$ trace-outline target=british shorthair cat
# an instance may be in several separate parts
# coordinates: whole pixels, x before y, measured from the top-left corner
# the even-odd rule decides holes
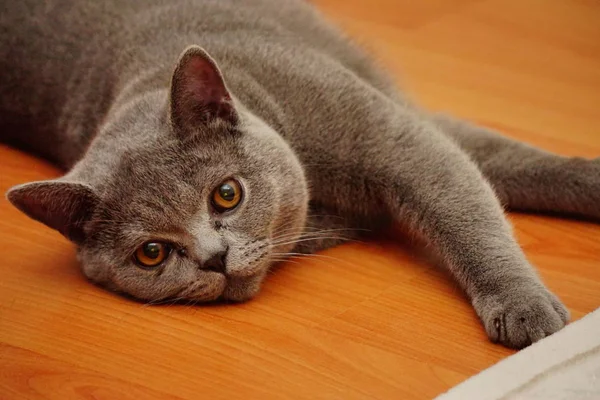
[[[475,125],[425,111],[410,102],[364,52],[323,19],[309,3],[299,0],[25,0],[5,2],[0,19],[0,136],[2,141],[38,154],[69,171],[59,179],[22,184],[8,191],[8,199],[25,214],[60,232],[75,244],[84,275],[94,282],[145,301],[183,299],[197,302],[221,299],[243,301],[255,297],[270,266],[292,254],[314,252],[395,224],[427,241],[468,295],[491,340],[519,349],[561,329],[569,319],[568,311],[554,294],[545,287],[514,238],[501,205],[514,209],[562,213],[600,219],[600,161],[558,156],[515,141]]]

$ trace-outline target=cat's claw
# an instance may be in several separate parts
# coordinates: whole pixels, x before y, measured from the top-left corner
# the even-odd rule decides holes
[[[556,332],[565,326],[569,319],[569,312],[556,296],[543,287],[537,287],[533,290],[511,290],[498,295],[490,295],[474,301],[474,305],[491,341],[513,348],[520,349]]]

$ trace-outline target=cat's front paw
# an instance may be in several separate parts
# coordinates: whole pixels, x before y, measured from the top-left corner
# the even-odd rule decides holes
[[[520,349],[556,332],[565,326],[569,319],[569,312],[556,296],[542,286],[535,285],[534,287],[514,289],[507,289],[503,293],[481,296],[473,301],[474,306],[482,322],[491,341],[513,348]]]

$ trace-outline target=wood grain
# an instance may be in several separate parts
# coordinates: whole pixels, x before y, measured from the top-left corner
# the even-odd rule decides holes
[[[57,234],[17,213],[3,197],[0,201],[0,237],[3,242],[0,275],[0,399],[278,399],[429,399],[512,353],[488,342],[471,308],[449,277],[412,253],[409,246],[394,233],[374,242],[350,244],[325,252],[322,257],[286,264],[270,276],[261,295],[255,301],[235,306],[147,306],[120,298],[88,283],[79,272],[72,246]],[[444,110],[504,130],[506,134],[566,155],[600,156],[600,3],[589,0],[369,0],[317,0],[318,6],[379,58],[418,100],[433,109]],[[528,215],[511,215],[515,231],[529,258],[537,265],[544,280],[567,304],[576,319],[600,306],[600,225]],[[0,191],[20,182],[56,177],[59,172],[45,163],[6,147],[0,147]]]

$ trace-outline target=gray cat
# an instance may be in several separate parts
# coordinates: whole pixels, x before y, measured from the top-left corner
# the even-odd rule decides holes
[[[83,272],[91,281],[142,300],[245,301],[256,295],[269,267],[293,253],[313,252],[397,223],[429,242],[467,293],[491,340],[519,349],[562,328],[569,319],[568,311],[540,280],[513,237],[500,203],[514,209],[563,213],[600,219],[600,161],[561,157],[516,142],[479,127],[443,116],[430,114],[412,105],[362,51],[326,22],[307,2],[298,0],[4,0],[0,17],[0,130],[3,141],[39,154],[69,171],[59,179],[20,185],[7,192],[8,199],[25,214],[62,233],[77,245]]]

